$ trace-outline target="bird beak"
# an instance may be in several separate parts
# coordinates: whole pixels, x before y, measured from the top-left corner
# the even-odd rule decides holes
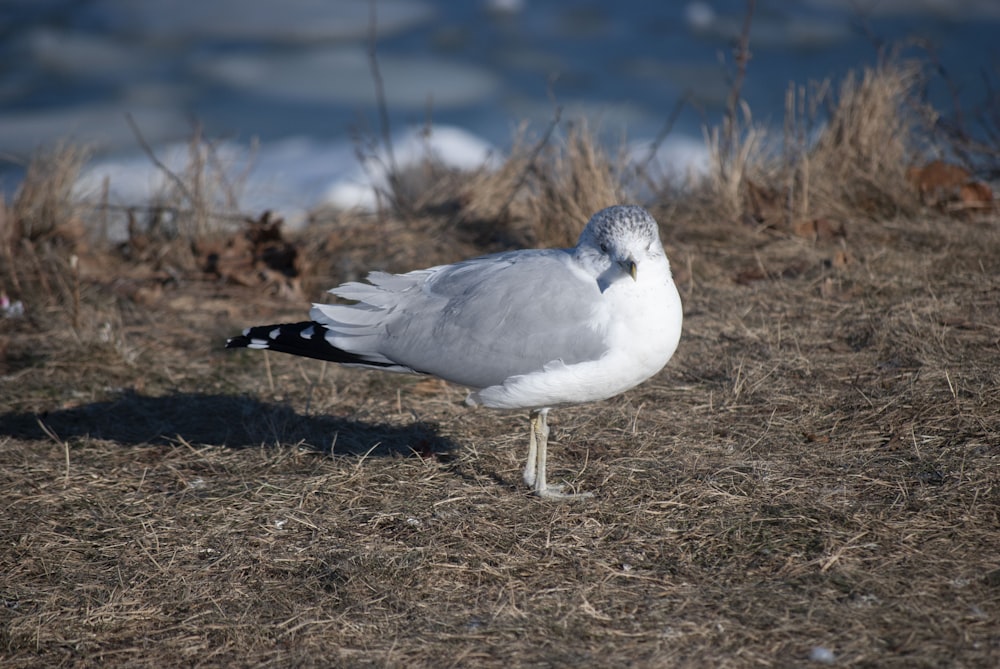
[[[637,264],[635,260],[629,259],[630,260],[621,261],[620,264],[623,269],[629,274],[634,281],[637,280]]]

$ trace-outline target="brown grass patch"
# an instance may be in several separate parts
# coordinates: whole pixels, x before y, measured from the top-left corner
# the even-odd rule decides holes
[[[908,176],[923,149],[919,123],[928,113],[914,98],[920,80],[917,65],[890,62],[848,74],[838,87],[829,81],[789,87],[786,102],[786,128],[780,142],[752,120],[749,110],[744,106],[728,129],[713,128],[705,134],[711,158],[710,176],[677,205],[683,208],[695,207],[694,215],[703,214],[810,237],[817,235],[815,221],[827,221],[835,227],[850,219],[880,219],[918,215],[922,203]]]
[[[603,150],[586,124],[570,124],[564,137],[553,139],[548,133],[530,143],[522,131],[516,140],[510,156],[499,169],[479,171],[455,189],[460,194],[456,215],[463,225],[472,225],[490,232],[493,240],[511,247],[567,247],[575,244],[583,227],[594,212],[617,203],[631,201],[631,195],[622,182],[623,164],[613,159]]]
[[[286,240],[312,261],[301,268],[305,295],[275,295],[222,279],[196,265],[147,266],[174,240],[155,241],[143,258],[114,249],[40,243],[21,236],[2,256],[1,287],[28,307],[26,318],[0,318],[0,463],[0,573],[0,662],[6,666],[589,666],[684,667],[807,666],[816,648],[829,649],[838,667],[992,667],[1000,658],[1000,227],[995,211],[967,221],[919,208],[849,210],[841,234],[801,236],[789,229],[720,216],[695,193],[656,208],[685,302],[685,331],[675,359],[652,381],[611,401],[553,412],[553,479],[567,479],[597,493],[595,500],[566,504],[532,499],[518,482],[526,446],[526,416],[465,409],[462,391],[428,379],[347,370],[286,356],[222,351],[224,338],[250,323],[303,316],[312,293],[374,266],[407,269],[503,246],[495,230],[513,230],[547,210],[564,226],[607,187],[605,161],[594,150],[566,145],[564,172],[542,172],[553,192],[495,188],[494,202],[514,201],[506,219],[471,214],[458,196],[454,209],[365,218],[342,214]],[[74,272],[69,256],[84,264],[98,257],[103,271]],[[43,261],[24,263],[18,249],[29,248]],[[525,228],[540,239],[569,232]],[[759,188],[780,193],[788,182],[778,179]],[[915,195],[889,192],[895,202]]]
[[[831,99],[832,113],[816,142],[801,155],[795,179],[798,183],[799,215],[808,215],[811,209],[821,209],[825,214],[842,216],[861,211],[873,217],[889,217],[904,213],[915,213],[917,200],[907,184],[906,174],[916,155],[913,129],[917,122],[916,112],[906,106],[915,99],[914,92],[919,82],[919,70],[915,64],[889,63],[848,75],[840,85],[838,93]],[[801,102],[806,108],[825,104],[830,86],[826,84],[817,91],[818,100]]]

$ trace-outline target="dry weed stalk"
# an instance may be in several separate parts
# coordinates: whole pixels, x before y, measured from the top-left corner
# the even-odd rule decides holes
[[[546,147],[556,124],[552,123],[542,137],[533,143],[528,140],[526,123],[522,122],[514,134],[511,150],[506,158],[496,169],[479,171],[470,175],[460,194],[463,218],[469,221],[483,222],[496,226],[507,224],[510,220],[512,208],[524,198],[525,186],[537,170],[541,153]]]
[[[811,148],[800,153],[797,160],[791,161],[795,175],[797,210],[804,216],[810,209],[843,215],[861,212],[871,215],[892,215],[902,209],[912,211],[917,203],[912,189],[906,182],[906,172],[914,156],[913,129],[915,118],[907,112],[907,105],[918,82],[919,70],[914,64],[884,64],[874,68],[866,68],[860,75],[850,72],[842,82],[829,114],[829,120]],[[790,122],[794,133],[803,135],[801,128],[804,113],[827,101],[831,88],[827,83],[817,86],[811,98],[804,91],[799,93],[798,113]]]
[[[89,151],[81,146],[63,145],[40,153],[29,163],[26,175],[15,195],[11,207],[5,205],[0,226],[0,271],[4,287],[36,309],[43,305],[74,304],[79,287],[70,265],[71,256],[86,246],[83,224],[71,191]]]
[[[767,162],[766,132],[762,126],[754,126],[749,106],[741,101],[742,121],[736,122],[737,130],[715,127],[704,131],[711,166],[709,177],[703,185],[708,190],[705,194],[725,218],[738,219],[743,210],[748,182],[768,182],[774,167]]]
[[[705,142],[709,153],[710,169],[709,178],[703,185],[703,199],[712,202],[712,208],[718,210],[720,215],[729,219],[738,219],[744,211],[748,188],[752,182],[757,183],[767,180],[768,169],[765,146],[766,134],[764,128],[753,123],[750,107],[742,98],[742,87],[751,56],[750,47],[750,32],[756,4],[754,0],[748,0],[740,37],[733,54],[735,66],[722,125],[704,129]]]
[[[628,200],[620,179],[621,169],[615,165],[585,124],[574,124],[569,127],[565,143],[552,151],[547,166],[535,174],[532,191],[525,201],[524,217],[534,224],[533,232],[538,244],[546,246],[571,246],[575,243],[583,226],[595,211]]]
[[[153,195],[146,211],[149,217],[149,232],[176,236],[192,241],[217,232],[221,229],[245,218],[239,211],[239,193],[250,171],[249,166],[232,179],[231,166],[220,156],[214,143],[207,141],[197,126],[188,143],[188,160],[182,172],[178,174],[159,159],[151,145],[147,142],[133,118],[126,116],[137,142],[155,167],[167,178],[168,184],[161,193]],[[164,224],[164,213],[171,214],[170,226]]]
[[[988,180],[996,180],[1000,175],[1000,85],[1000,68],[995,61],[991,68],[985,68],[980,72],[979,101],[966,109],[962,102],[962,88],[941,61],[935,48],[929,44],[921,44],[929,62],[930,70],[935,72],[949,91],[952,101],[951,110],[939,110],[927,107],[921,110],[925,127],[932,128],[937,140],[966,167],[972,172]]]
[[[14,197],[9,224],[17,228],[9,231],[7,235],[15,235],[21,239],[35,240],[54,234],[78,213],[72,195],[72,190],[83,166],[90,154],[90,150],[80,145],[62,144],[52,149],[39,152],[29,163],[25,176]]]
[[[523,134],[519,135],[510,156],[498,170],[480,172],[467,182],[462,199],[464,217],[468,220],[487,222],[496,227],[506,227],[514,244],[524,246],[574,246],[583,226],[593,213],[607,206],[629,201],[630,195],[622,180],[623,164],[610,158],[586,124],[570,124],[564,141],[557,144],[549,141],[550,131],[533,145],[526,144]]]

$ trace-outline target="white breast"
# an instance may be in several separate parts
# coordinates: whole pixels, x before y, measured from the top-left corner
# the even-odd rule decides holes
[[[664,258],[662,263],[647,263],[640,272],[637,281],[617,281],[603,293],[604,301],[595,308],[606,320],[608,353],[596,360],[567,365],[558,360],[551,362],[540,371],[508,378],[503,384],[482,389],[471,394],[467,400],[470,404],[507,409],[539,408],[607,399],[637,385],[661,370],[675,351],[679,341],[682,323],[682,308],[678,292],[672,280],[667,262]]]

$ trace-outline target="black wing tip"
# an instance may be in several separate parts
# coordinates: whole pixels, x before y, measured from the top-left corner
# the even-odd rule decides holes
[[[322,341],[322,333],[326,331],[323,325],[310,321],[305,322],[274,324],[248,327],[239,335],[228,338],[225,344],[226,349],[246,348],[259,349],[268,349],[300,355],[309,355],[308,350],[316,347],[310,345],[310,338],[302,337],[302,332],[311,327],[315,327]]]
[[[250,338],[244,335],[241,335],[233,337],[226,340],[225,348],[227,349],[242,348],[247,348],[250,344]]]
[[[312,321],[256,326],[247,329],[240,335],[227,339],[225,349],[242,348],[263,349],[342,364],[358,365],[371,368],[385,368],[396,367],[395,364],[369,360],[362,356],[331,345],[324,336],[327,331],[324,325]],[[303,336],[302,332],[310,328],[314,330],[309,336]]]

